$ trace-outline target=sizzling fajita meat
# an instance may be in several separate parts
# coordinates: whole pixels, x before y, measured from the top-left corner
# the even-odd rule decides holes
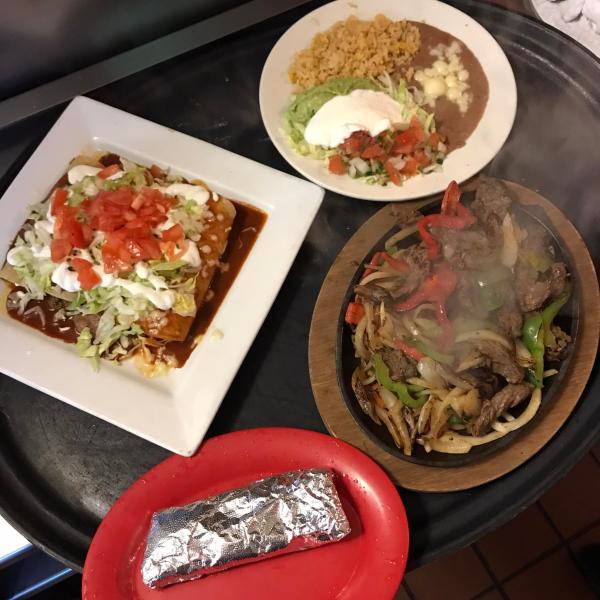
[[[568,269],[559,258],[548,232],[536,222],[517,213],[512,192],[503,182],[483,177],[471,203],[461,203],[458,188],[453,182],[447,189],[439,214],[429,214],[416,222],[420,240],[405,236],[402,229],[385,242],[385,250],[374,253],[354,290],[356,299],[347,307],[346,322],[352,327],[354,347],[360,363],[353,375],[353,385],[362,410],[387,427],[394,442],[408,455],[416,444],[424,446],[426,451],[465,452],[478,443],[486,443],[522,426],[533,417],[540,403],[543,380],[556,371],[544,369],[544,359],[559,363],[568,353],[570,337],[552,321],[568,300],[571,288]],[[526,410],[514,417],[509,411],[529,399]]]

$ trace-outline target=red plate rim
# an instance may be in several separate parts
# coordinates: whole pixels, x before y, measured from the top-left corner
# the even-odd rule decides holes
[[[233,432],[208,439],[191,459],[174,455],[151,469],[130,486],[115,503],[99,526],[88,552],[83,573],[82,600],[142,600],[160,597],[164,600],[182,600],[201,597],[225,599],[242,597],[247,600],[285,597],[289,599],[309,597],[350,599],[370,597],[379,599],[394,598],[406,566],[409,538],[406,514],[398,492],[384,471],[367,456],[352,446],[333,437],[312,431],[289,428],[259,428]],[[230,489],[276,473],[307,467],[330,468],[335,472],[335,484],[354,531],[345,540],[318,548],[265,560],[159,590],[152,590],[143,585],[139,571],[151,514],[168,506],[180,505]]]

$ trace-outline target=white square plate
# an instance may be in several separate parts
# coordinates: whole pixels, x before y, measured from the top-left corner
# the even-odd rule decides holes
[[[146,380],[130,363],[119,366],[103,361],[99,372],[94,372],[88,363],[77,356],[74,346],[53,339],[10,318],[3,309],[0,313],[0,371],[5,374],[179,454],[190,456],[199,445],[281,286],[321,203],[324,192],[319,187],[191,137],[83,97],[72,101],[14,180],[0,201],[0,258],[3,263],[11,242],[27,217],[27,206],[46,197],[76,155],[95,149],[111,151],[145,165],[155,163],[189,179],[201,179],[217,192],[229,198],[256,206],[268,215],[264,228],[217,312],[207,333],[195,349],[183,368],[172,370],[167,376]],[[215,328],[225,335],[219,341],[210,337]]]

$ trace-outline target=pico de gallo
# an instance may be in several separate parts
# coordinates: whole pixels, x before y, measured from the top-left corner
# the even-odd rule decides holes
[[[337,152],[328,157],[328,167],[330,172],[337,175],[347,174],[354,178],[362,176],[378,176],[400,186],[403,180],[441,165],[445,157],[446,146],[441,135],[436,131],[426,134],[418,118],[413,117],[408,128],[401,131],[387,130],[376,136],[371,136],[365,131],[354,132],[337,148]]]

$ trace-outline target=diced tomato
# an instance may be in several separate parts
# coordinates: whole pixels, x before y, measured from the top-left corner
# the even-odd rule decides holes
[[[77,273],[78,279],[83,290],[87,290],[91,289],[102,281],[100,277],[93,268],[93,264],[87,260],[77,257],[71,259],[71,264]]]
[[[68,197],[68,192],[63,188],[56,188],[54,192],[51,202],[51,214],[56,215],[66,206],[66,202]]]
[[[170,241],[162,242],[160,244],[160,248],[169,260],[177,260],[183,256],[187,250],[187,246],[188,242],[184,240],[180,240],[179,242]]]
[[[120,170],[120,166],[117,164],[113,164],[111,165],[106,167],[96,174],[99,179],[106,179],[111,176],[115,174]]]
[[[432,149],[437,150],[442,138],[440,134],[436,132],[432,132],[430,135],[427,143]]]
[[[418,163],[413,157],[408,157],[402,169],[401,168],[401,173],[409,176],[413,176],[417,174],[418,170]]]
[[[419,149],[416,149],[413,155],[414,158],[420,166],[427,166],[432,163],[430,159],[423,150]]]
[[[157,165],[153,164],[149,169],[151,174],[154,178],[160,178],[164,177],[165,174],[163,170]]]
[[[367,146],[373,143],[373,139],[364,131],[356,131],[349,136],[341,145],[343,150],[352,157],[356,157],[360,155],[362,150]]]
[[[134,198],[131,204],[131,208],[135,211],[139,210],[143,205],[145,200],[144,194],[140,193],[134,197]]]
[[[395,156],[408,154],[412,153],[417,142],[414,129],[410,128],[397,134],[396,134],[392,148],[391,154]]]
[[[134,229],[123,228],[106,234],[105,242],[102,247],[102,252],[104,267],[107,272],[111,273],[131,270],[133,263],[142,260],[160,259],[162,255],[158,239],[154,237],[151,230],[147,227]]]
[[[365,314],[365,310],[363,305],[357,302],[349,302],[345,316],[345,323],[357,325],[361,320]]]
[[[375,143],[369,146],[363,150],[361,154],[361,158],[366,159],[373,159],[383,157],[387,155],[384,150],[380,145]]]
[[[388,159],[384,164],[387,173],[392,183],[396,185],[401,185],[401,179],[399,174],[396,168],[392,164]]]
[[[338,175],[342,175],[346,172],[346,168],[340,155],[336,154],[329,157],[329,171],[334,174]]]
[[[91,226],[86,223],[82,223],[81,228],[83,236],[84,241],[87,247],[90,244],[93,239],[94,235],[93,231],[91,227]]]
[[[414,133],[416,139],[419,144],[425,141],[425,133],[422,125],[419,119],[414,115],[411,120],[410,126]]]
[[[94,269],[91,268],[78,273],[78,279],[83,290],[89,290],[93,288],[101,282],[101,278],[98,274]]]
[[[72,246],[68,240],[64,239],[53,239],[51,243],[51,260],[54,262],[59,262],[69,255],[72,249]]]
[[[180,224],[176,224],[168,229],[167,229],[162,232],[162,239],[165,241],[171,241],[176,242],[180,240],[184,239],[185,235],[183,228]]]
[[[81,224],[77,220],[77,210],[72,207],[64,206],[56,216],[54,227],[54,237],[57,239],[63,239],[68,240],[72,247],[83,248],[87,246]]]

